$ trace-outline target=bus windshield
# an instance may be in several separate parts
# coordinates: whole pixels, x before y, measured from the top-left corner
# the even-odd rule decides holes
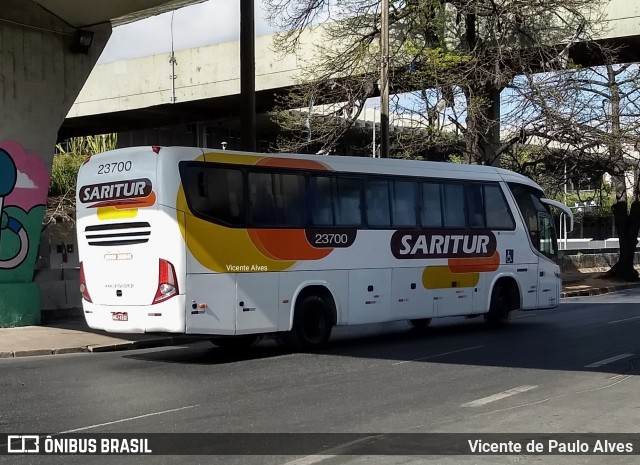
[[[533,247],[538,251],[549,258],[555,260],[557,257],[557,238],[553,219],[547,206],[539,200],[544,197],[543,192],[532,187],[516,183],[508,183],[522,215],[524,222],[529,234]]]

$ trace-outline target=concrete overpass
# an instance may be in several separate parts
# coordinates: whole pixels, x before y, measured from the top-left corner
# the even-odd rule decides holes
[[[238,61],[239,42],[235,41],[175,52],[178,65],[173,80],[169,53],[136,59],[97,65],[71,109],[62,127],[61,137],[164,126],[227,117],[237,117],[240,99],[240,75]],[[313,43],[323,40],[321,27],[306,32],[296,55],[277,56],[272,50],[272,35],[256,38],[256,84],[258,113],[272,109],[275,94],[285,91],[293,85],[301,64],[311,56]],[[598,41],[622,47],[622,61],[640,61],[640,3],[627,0],[610,0],[607,8],[606,33]],[[592,56],[584,44],[578,44],[570,51],[575,61],[590,65],[597,64],[598,57]]]
[[[240,102],[240,71],[238,58],[239,40],[179,51],[175,52],[175,79],[172,79],[172,67],[169,53],[97,65],[93,71],[72,107],[62,127],[61,138],[76,135],[84,135],[131,129],[136,129],[199,121],[212,118],[237,116]],[[276,55],[272,47],[273,37],[269,35],[256,38],[255,48],[256,84],[256,107],[259,114],[272,108],[275,94],[284,91],[294,85],[302,63],[311,56],[313,42],[322,39],[321,27],[305,32],[298,54]]]
[[[37,0],[3,0],[0,15],[0,99],[3,110],[0,114],[0,326],[37,324],[40,320],[39,291],[33,277],[49,183],[51,162],[58,131],[102,51],[111,34],[111,20],[126,22],[142,18],[201,0]]]

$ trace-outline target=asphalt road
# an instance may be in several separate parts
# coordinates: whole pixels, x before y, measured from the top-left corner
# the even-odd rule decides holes
[[[0,360],[0,431],[8,434],[105,433],[369,433],[505,433],[640,432],[640,289],[602,296],[568,299],[555,311],[516,312],[507,330],[488,330],[481,319],[456,318],[437,320],[425,333],[415,332],[405,323],[336,329],[329,348],[317,353],[290,353],[270,340],[239,354],[201,342],[184,346],[123,352],[63,355]],[[316,455],[310,451],[288,456],[114,456],[1,457],[0,463],[131,464],[140,463],[185,464],[208,463],[309,465],[313,464],[410,463],[635,463],[634,456],[452,456],[430,457],[411,455],[411,450],[395,450],[391,456],[373,456],[366,440]]]

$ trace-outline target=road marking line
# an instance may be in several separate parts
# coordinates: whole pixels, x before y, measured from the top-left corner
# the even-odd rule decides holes
[[[527,317],[536,316],[536,314],[534,313],[528,313],[526,314],[519,315],[512,317],[515,318],[523,318]]]
[[[640,319],[640,316],[635,316],[637,317],[633,317],[625,319],[617,320],[608,322],[608,324],[613,324],[623,322]]]
[[[593,368],[602,366],[619,360],[633,356],[635,354],[621,354],[607,359],[596,362],[585,366],[585,368]]]
[[[76,432],[83,431],[100,427],[134,420],[164,414],[193,408],[199,406],[199,404],[195,404],[197,405],[192,405],[173,409],[145,414],[104,423],[78,428],[57,433],[57,435],[62,434],[74,433]]]
[[[283,465],[310,465],[339,456],[337,455],[343,455],[344,450],[354,445],[373,441],[383,436],[384,435],[374,435],[348,442],[323,451],[323,455],[309,455],[286,463]]]
[[[534,389],[538,387],[537,385],[524,385],[512,389],[479,399],[461,405],[461,407],[478,407],[499,400],[521,393]]]
[[[462,349],[448,352],[429,356],[415,359],[409,360],[393,363],[393,365],[398,365],[407,363],[415,361],[420,361],[429,359],[443,356],[457,353],[476,349],[484,347],[483,345],[478,345],[480,346],[476,346]]]

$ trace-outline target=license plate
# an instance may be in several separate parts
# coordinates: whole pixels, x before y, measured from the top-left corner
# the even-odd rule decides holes
[[[126,312],[112,312],[112,317],[114,321],[128,321],[128,313]]]

